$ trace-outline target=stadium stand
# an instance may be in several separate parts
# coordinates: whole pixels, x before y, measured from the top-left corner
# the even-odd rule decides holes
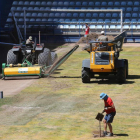
[[[106,0],[108,1],[100,0],[96,1],[90,0],[81,0],[77,1],[73,0],[52,0],[54,1],[48,0],[25,0],[27,1],[21,0],[13,0],[11,8],[14,11],[17,22],[20,27],[23,27],[24,21],[24,10],[28,10],[26,12],[27,29],[36,26],[47,28],[49,27],[54,28],[52,33],[50,31],[46,34],[54,34],[55,32],[59,33],[58,30],[61,26],[61,30],[60,35],[67,35],[70,31],[70,35],[72,31],[73,35],[85,34],[84,33],[84,25],[87,21],[88,22],[92,31],[97,33],[101,31],[102,30],[106,30],[106,33],[115,35],[119,32],[120,32],[121,27],[120,22],[120,13],[118,12],[108,12],[110,11],[102,12],[96,12],[98,11],[93,12],[89,11],[85,12],[79,12],[71,11],[73,12],[65,11],[48,11],[51,9],[61,9],[70,10],[74,9],[89,10],[93,9],[98,10],[98,9],[103,10],[108,9],[106,10],[113,9],[122,9],[123,11],[123,29],[128,31],[129,34],[134,35],[132,34],[137,34],[140,29],[140,25],[139,24],[140,21],[139,16],[140,18],[139,10],[140,2],[137,0]],[[13,24],[12,15],[10,11],[9,10],[8,16],[5,23],[5,27],[8,27],[7,24]],[[56,26],[58,26],[57,30],[56,31]],[[82,30],[77,30],[77,29],[81,29]],[[127,40],[130,42],[130,39]],[[78,32],[80,31],[81,33]],[[64,33],[66,32],[67,34]]]

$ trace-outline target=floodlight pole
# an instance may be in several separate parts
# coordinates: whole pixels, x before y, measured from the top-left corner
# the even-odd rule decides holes
[[[123,10],[121,8],[121,28],[120,32],[122,33],[123,29],[123,23],[122,25],[123,21]]]
[[[26,42],[26,10],[24,10],[24,39]]]

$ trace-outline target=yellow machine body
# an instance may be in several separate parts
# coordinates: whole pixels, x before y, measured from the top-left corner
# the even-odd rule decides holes
[[[41,67],[40,66],[37,66],[33,67],[8,67],[4,68],[4,76],[22,76],[20,75],[24,76],[28,76],[31,75],[29,76],[34,75],[41,75]]]
[[[91,52],[90,55],[90,71],[93,72],[114,72],[114,59],[115,61],[114,55],[115,51],[97,51],[95,52]],[[98,53],[104,53],[102,52],[109,53],[109,64],[105,65],[101,65],[97,64],[99,65],[95,64],[95,54]]]

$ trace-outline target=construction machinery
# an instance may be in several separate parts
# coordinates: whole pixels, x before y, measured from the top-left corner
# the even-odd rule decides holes
[[[127,77],[128,77],[128,60],[126,59],[119,59],[119,54],[121,50],[122,52],[122,47],[125,36],[126,37],[126,33],[125,31],[115,37],[113,41],[92,41],[90,42],[90,46],[86,48],[86,51],[90,53],[90,59],[87,59],[83,60],[82,65],[82,82],[85,83],[89,83],[91,78],[94,78],[97,73],[100,76],[97,78],[101,78],[110,74],[111,74],[115,75],[118,82],[119,83],[123,83],[125,82]]]

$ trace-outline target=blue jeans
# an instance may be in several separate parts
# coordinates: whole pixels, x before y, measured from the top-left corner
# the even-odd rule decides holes
[[[115,115],[116,115],[116,112],[113,112],[109,114],[106,114],[105,118],[103,119],[105,119],[107,123],[112,123]]]

